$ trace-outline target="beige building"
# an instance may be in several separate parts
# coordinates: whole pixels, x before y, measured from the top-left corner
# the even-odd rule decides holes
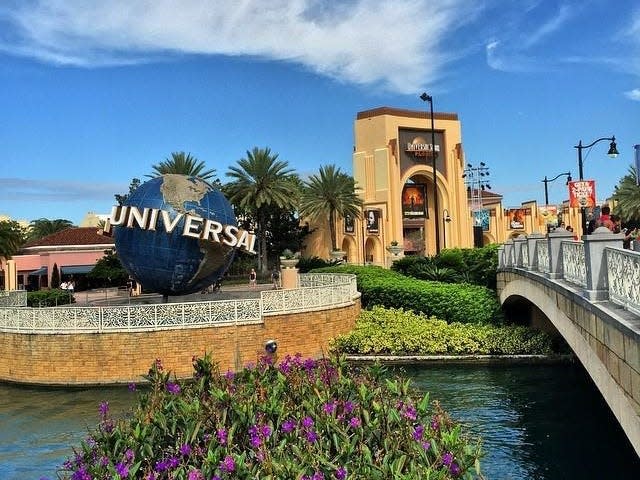
[[[340,219],[338,226],[338,244],[345,253],[346,260],[350,263],[388,265],[401,254],[434,255],[438,249],[473,246],[472,216],[467,198],[467,188],[463,176],[465,164],[461,135],[461,125],[456,113],[434,113],[434,128],[432,136],[430,115],[425,112],[382,107],[357,113],[354,131],[353,176],[364,204],[360,219]],[[328,258],[330,242],[328,228],[317,228],[307,242],[307,254]],[[437,211],[434,202],[433,154],[435,150],[436,175]],[[395,242],[403,253],[396,254]]]

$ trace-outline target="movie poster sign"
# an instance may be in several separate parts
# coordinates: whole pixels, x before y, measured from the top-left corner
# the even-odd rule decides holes
[[[344,218],[344,233],[347,234],[354,234],[355,232],[355,221],[353,216],[349,214],[346,214]]]
[[[524,222],[526,211],[526,209],[522,208],[515,209],[508,209],[506,212],[506,216],[508,220],[509,224],[509,229],[516,230],[520,230],[524,229]]]
[[[474,226],[481,226],[483,231],[489,231],[490,227],[490,211],[486,209],[482,209],[473,211],[473,218]]]
[[[569,182],[569,206],[574,207],[585,208],[594,207],[596,203],[595,182],[594,180],[583,180],[579,181],[573,181]]]
[[[379,234],[380,210],[371,209],[371,210],[365,210],[366,228],[368,234]]]
[[[406,184],[403,189],[402,196],[402,209],[404,218],[426,218],[426,187],[422,184]]]
[[[546,228],[549,227],[556,228],[559,224],[559,217],[558,210],[557,206],[553,205],[538,206],[539,217],[540,221],[539,226],[544,229],[548,229]]]

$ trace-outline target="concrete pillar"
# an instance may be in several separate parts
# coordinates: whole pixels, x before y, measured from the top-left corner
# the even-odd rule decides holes
[[[582,295],[591,301],[608,300],[608,279],[605,252],[606,247],[621,247],[625,235],[621,233],[615,234],[605,227],[597,227],[591,235],[585,235],[582,237],[584,241],[586,269],[586,280],[587,288]]]
[[[553,279],[562,278],[563,274],[561,247],[561,242],[566,241],[573,240],[574,236],[573,232],[569,232],[563,228],[557,228],[548,234],[549,258],[550,263],[548,277]]]
[[[505,249],[504,245],[500,245],[498,248],[498,268],[504,268],[506,264],[505,257]]]
[[[514,243],[512,239],[510,239],[504,242],[505,252],[505,260],[506,266],[511,267],[515,266],[514,255]]]
[[[523,248],[526,247],[526,241],[527,239],[525,235],[520,235],[513,240],[514,244],[514,254],[515,264],[517,267],[521,267],[526,266],[524,262],[524,257]]]
[[[538,264],[537,257],[537,242],[545,238],[544,234],[539,233],[535,232],[527,236],[527,241],[529,262],[527,266],[526,266],[528,270],[537,271]]]
[[[294,267],[283,267],[281,270],[281,280],[283,289],[289,289],[298,288],[299,283],[298,280],[298,269]]]
[[[10,259],[6,261],[5,280],[5,289],[8,291],[17,290],[18,286],[17,271],[17,267],[15,261]]]

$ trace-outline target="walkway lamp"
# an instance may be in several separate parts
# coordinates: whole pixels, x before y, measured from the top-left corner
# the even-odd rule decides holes
[[[446,230],[447,224],[449,224],[452,220],[450,215],[448,209],[443,209],[443,219],[442,217],[443,223],[443,241],[444,247],[446,250]]]
[[[574,146],[578,152],[578,157],[579,179],[581,182],[584,178],[583,173],[583,161],[582,150],[590,148],[602,141],[610,141],[610,146],[607,155],[612,158],[616,158],[619,153],[616,146],[615,136],[610,137],[603,137],[598,139],[587,145],[582,145],[582,140],[579,141],[578,145]],[[581,207],[582,235],[586,234],[587,228],[586,211],[586,207]]]
[[[440,253],[439,226],[439,209],[438,204],[437,181],[437,175],[436,162],[437,154],[435,144],[434,122],[433,105],[433,98],[425,92],[420,95],[420,99],[426,102],[429,102],[430,108],[431,134],[431,148],[434,191],[434,213],[436,254]]]

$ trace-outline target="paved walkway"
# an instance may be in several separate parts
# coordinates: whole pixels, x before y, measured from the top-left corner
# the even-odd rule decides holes
[[[87,305],[94,306],[133,304],[147,304],[162,303],[162,295],[156,293],[144,294],[133,297],[128,297],[126,289],[110,288],[105,289],[98,289],[76,292],[74,296],[76,301],[75,306],[83,306]],[[212,293],[200,293],[178,296],[169,296],[168,303],[179,303],[235,299],[252,298],[259,298],[261,290],[268,290],[272,288],[272,284],[258,284],[255,288],[245,284],[233,285],[223,285],[219,291]]]

